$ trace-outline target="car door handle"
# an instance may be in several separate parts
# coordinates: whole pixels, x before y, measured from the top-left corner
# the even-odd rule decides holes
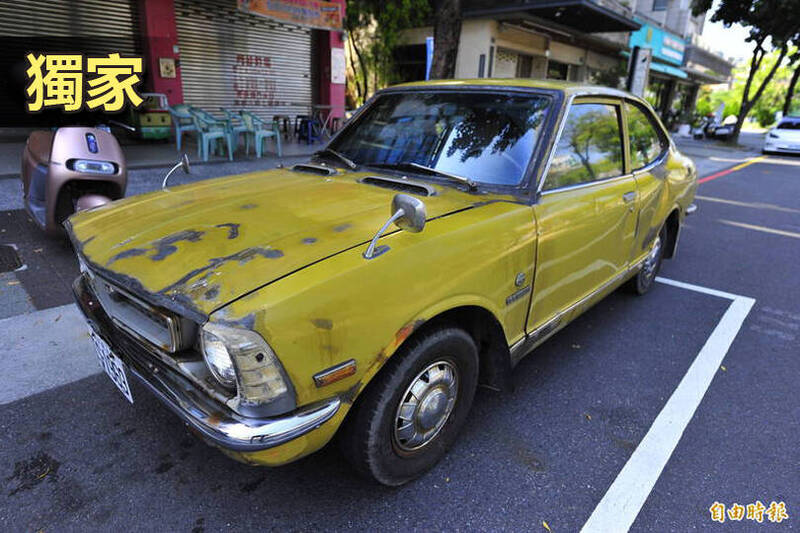
[[[622,195],[623,200],[627,203],[629,203],[633,202],[636,198],[636,192],[634,191],[629,191]]]

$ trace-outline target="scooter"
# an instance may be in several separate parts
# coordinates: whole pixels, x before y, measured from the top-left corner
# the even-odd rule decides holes
[[[34,221],[48,234],[61,235],[63,221],[75,212],[99,206],[123,197],[127,186],[127,169],[124,155],[116,138],[103,127],[61,127],[55,131],[34,131],[28,137],[22,158],[21,178],[23,183],[24,204]]]

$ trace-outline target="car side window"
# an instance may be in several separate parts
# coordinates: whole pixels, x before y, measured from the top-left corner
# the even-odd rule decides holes
[[[543,189],[548,190],[615,177],[623,174],[622,138],[620,124],[619,106],[611,104],[591,103],[579,103],[571,106],[560,138],[556,147],[544,185]]]
[[[626,109],[630,147],[631,166],[632,170],[637,170],[650,164],[658,158],[665,148],[665,144],[658,132],[652,120],[647,113],[635,105],[626,104]]]

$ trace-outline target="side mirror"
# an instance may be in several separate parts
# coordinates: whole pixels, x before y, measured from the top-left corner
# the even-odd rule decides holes
[[[190,163],[188,155],[185,153],[183,153],[180,160],[169,170],[164,179],[162,183],[162,190],[167,188],[166,187],[169,179],[174,172],[180,168],[187,174],[190,174]]]
[[[391,216],[375,235],[370,243],[368,248],[363,254],[364,259],[371,259],[389,250],[388,245],[376,246],[378,240],[385,232],[390,225],[394,223],[401,229],[414,233],[418,233],[424,228],[426,221],[426,210],[424,202],[414,197],[404,194],[397,194],[392,200]]]
[[[423,201],[417,198],[404,194],[398,194],[393,198],[392,205],[392,216],[401,211],[402,215],[394,221],[397,226],[402,229],[413,233],[417,233],[423,230],[426,222],[426,209]]]

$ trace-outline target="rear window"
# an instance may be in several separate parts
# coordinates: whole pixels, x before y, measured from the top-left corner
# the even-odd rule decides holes
[[[788,120],[786,121],[782,121],[777,127],[777,129],[781,129],[800,130],[800,120]]]

